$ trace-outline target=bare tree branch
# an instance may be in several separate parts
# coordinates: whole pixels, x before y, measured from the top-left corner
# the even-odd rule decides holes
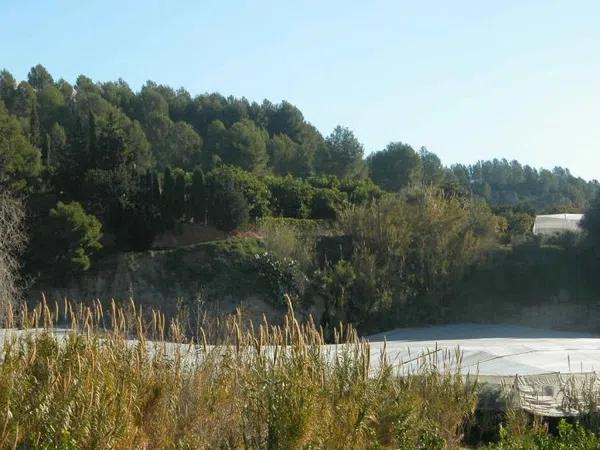
[[[5,314],[7,306],[13,303],[13,305],[21,299],[20,280],[20,268],[19,257],[23,250],[26,243],[26,235],[24,227],[24,209],[21,201],[9,192],[5,190],[0,192],[0,311]]]

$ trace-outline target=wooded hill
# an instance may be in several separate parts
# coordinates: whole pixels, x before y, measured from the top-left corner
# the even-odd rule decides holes
[[[352,257],[330,259],[326,269],[319,257],[306,258],[302,274],[312,274],[309,285],[328,298],[334,316],[356,321],[375,312],[383,313],[421,298],[443,298],[453,280],[488,253],[491,241],[502,246],[530,240],[531,223],[534,212],[582,211],[596,195],[599,183],[575,177],[566,169],[539,170],[515,161],[495,160],[445,167],[434,153],[397,141],[369,154],[351,130],[340,126],[324,137],[295,106],[285,101],[275,104],[267,100],[260,103],[215,93],[192,96],[189,92],[148,81],[137,93],[122,80],[98,83],[82,75],[72,84],[62,79],[55,80],[42,65],[31,68],[27,80],[18,82],[8,71],[0,72],[0,186],[26,199],[29,243],[25,259],[28,274],[51,273],[56,281],[90,268],[91,256],[104,246],[103,252],[139,251],[151,248],[156,236],[183,224],[210,225],[227,232],[255,226],[270,217],[319,220],[335,225],[337,235],[353,236]],[[266,277],[274,275],[276,287],[291,280],[285,257],[259,260]],[[295,241],[299,246],[314,247],[315,242]]]

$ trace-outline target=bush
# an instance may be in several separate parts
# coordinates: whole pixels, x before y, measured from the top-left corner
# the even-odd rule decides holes
[[[399,326],[393,320],[416,323],[442,316],[448,308],[444,303],[467,269],[482,258],[495,243],[494,237],[495,219],[488,207],[480,202],[445,197],[441,191],[433,188],[425,188],[398,195],[388,195],[378,201],[345,210],[340,216],[338,223],[341,234],[348,236],[353,242],[352,257],[342,257],[352,264],[356,277],[347,311],[352,312],[345,320],[371,323],[381,329],[383,325],[382,320],[389,320],[388,326]],[[318,252],[327,256],[328,261],[337,262],[336,253]]]
[[[351,259],[354,251],[353,239],[351,235],[343,235],[339,236],[322,236],[317,239],[316,247],[317,257],[320,266],[322,267],[326,265],[335,265],[338,261],[345,260],[347,261]]]
[[[345,193],[349,202],[356,205],[367,203],[375,200],[381,198],[383,191],[369,178],[360,180],[348,179],[342,180],[339,189],[341,192]]]
[[[512,435],[507,428],[501,428],[500,433],[500,443],[491,445],[487,448],[490,450],[574,450],[595,450],[600,448],[600,437],[578,424],[571,424],[563,419],[559,422],[558,429],[558,433],[555,435],[549,433],[546,428],[536,428],[530,429],[522,435]]]
[[[565,231],[563,232],[554,234],[547,237],[541,241],[547,245],[553,245],[565,249],[572,249],[577,248],[580,244],[582,240],[581,233],[577,232],[569,231]]]
[[[33,244],[42,263],[50,267],[55,271],[63,275],[76,272],[89,270],[91,263],[90,257],[103,247],[100,242],[102,235],[102,225],[95,216],[86,213],[82,206],[78,202],[64,203],[59,201],[51,210],[45,224],[39,228]]]
[[[505,244],[516,244],[532,238],[533,234],[532,232],[535,219],[535,212],[523,211],[522,208],[516,207],[514,208],[496,208],[495,212],[499,220],[498,234],[501,242]]]
[[[209,218],[215,225],[219,229],[225,231],[232,231],[240,227],[248,221],[250,208],[244,196],[232,183],[219,185],[219,188],[210,192],[208,211]]]
[[[323,219],[332,220],[336,219],[340,211],[343,209],[345,201],[344,196],[340,191],[325,188],[323,189],[316,189],[311,200],[311,211],[310,216],[314,219]]]
[[[322,175],[308,178],[307,182],[316,189],[326,189],[341,193],[343,199],[355,205],[367,203],[378,199],[382,197],[384,193],[381,188],[374,183],[370,178],[361,179],[353,178],[346,178],[340,179],[333,175]]]
[[[269,252],[255,254],[255,266],[257,274],[266,281],[271,288],[272,294],[280,305],[285,305],[285,294],[293,298],[298,298],[302,293],[302,280],[304,276],[298,269],[298,265],[296,261],[288,257],[280,258]]]
[[[266,217],[258,220],[258,229],[276,227],[276,228],[283,227],[292,229],[297,233],[304,235],[311,235],[326,231],[331,228],[331,224],[329,222],[310,219],[302,219],[279,217]]]
[[[341,185],[341,181],[337,176],[333,175],[321,175],[317,176],[314,176],[307,179],[307,182],[312,186],[316,188],[320,188],[339,189]]]
[[[242,194],[248,206],[248,214],[250,219],[255,219],[270,215],[270,210],[269,206],[270,198],[270,192],[263,180],[259,177],[236,167],[221,165],[209,172],[206,178],[207,195],[210,197],[209,202],[213,199],[219,196],[219,190],[230,189],[230,185]]]
[[[289,176],[285,177],[269,177],[267,181],[271,196],[271,204],[274,215],[285,217],[300,218],[304,218],[308,217],[310,210],[310,204],[312,196],[312,190],[311,186],[299,179]]]
[[[317,223],[309,220],[268,218],[268,220],[262,220],[257,230],[267,251],[271,252],[277,257],[281,259],[291,259],[296,261],[300,270],[306,274],[311,270],[314,263],[315,247],[315,243],[317,231]]]

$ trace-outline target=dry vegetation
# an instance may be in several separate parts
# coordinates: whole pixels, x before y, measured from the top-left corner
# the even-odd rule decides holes
[[[24,231],[24,218],[25,214],[20,201],[8,191],[0,191],[0,314],[6,313],[5,305],[13,302],[19,298],[20,294],[18,285],[19,281],[19,272],[20,266],[18,258],[24,247],[26,240],[26,235]]]
[[[198,331],[199,343],[184,338],[176,321],[167,322],[159,312],[145,313],[133,306],[103,308],[99,303],[89,308],[70,304],[49,306],[44,302],[32,311],[24,307],[8,318],[12,330],[5,337],[0,375],[0,448],[114,448],[118,449],[217,448],[289,449],[302,448],[346,449],[351,448],[456,448],[464,426],[476,406],[475,386],[465,384],[460,376],[439,370],[429,364],[417,373],[400,377],[384,359],[378,369],[371,366],[369,347],[351,328],[340,327],[336,334],[338,345],[323,347],[323,334],[313,323],[299,324],[290,310],[283,326],[245,326],[238,315],[209,330]],[[219,339],[219,345],[210,345],[214,337]],[[56,330],[68,323],[65,333]]]

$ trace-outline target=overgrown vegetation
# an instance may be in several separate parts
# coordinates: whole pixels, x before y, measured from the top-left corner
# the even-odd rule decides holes
[[[463,445],[477,405],[477,387],[435,365],[423,365],[417,373],[401,374],[383,359],[376,369],[367,344],[359,340],[353,327],[364,333],[405,325],[469,319],[492,320],[513,308],[558,301],[565,291],[569,301],[581,303],[596,299],[600,289],[596,275],[600,262],[600,200],[597,181],[586,182],[561,168],[537,170],[514,161],[496,160],[444,167],[436,154],[397,141],[365,157],[365,149],[350,129],[339,126],[323,137],[291,103],[256,103],[217,94],[196,95],[150,82],[134,93],[124,81],[97,83],[82,75],[73,84],[54,78],[38,64],[20,84],[5,70],[0,76],[0,301],[8,314],[6,326],[19,329],[5,338],[0,373],[0,446],[11,448],[356,448],[444,449]],[[206,316],[187,317],[198,298],[174,298],[162,307],[176,318],[169,324],[162,314],[129,307],[39,307],[30,312],[23,302],[14,316],[9,315],[23,280],[64,283],[124,252],[151,252],[159,235],[176,234],[183,226],[216,227],[224,240],[197,244],[203,251],[180,247],[161,250],[162,271],[137,270],[138,278],[153,276],[157,289],[186,285],[208,299],[256,295],[281,312],[286,306],[318,311],[315,322],[299,323],[290,312],[281,326],[246,323],[240,315],[208,323]],[[499,438],[489,448],[529,449],[598,448],[598,430],[593,413],[550,429],[520,413],[509,412],[491,432]],[[535,213],[585,211],[583,235],[568,234],[542,239],[531,234]],[[63,335],[55,330],[57,325],[73,327]]]
[[[450,288],[461,278],[464,271],[483,256],[494,243],[495,219],[488,207],[481,201],[454,197],[446,198],[443,192],[434,188],[407,191],[401,196],[390,196],[370,205],[347,210],[340,219],[339,225],[344,234],[351,237],[353,250],[350,257],[328,262],[321,271],[323,278],[323,291],[329,294],[330,315],[339,320],[350,321],[370,328],[374,326],[384,329],[402,323],[414,323],[443,315],[444,301]]]
[[[6,311],[6,306],[14,304],[21,300],[22,290],[20,264],[20,257],[26,241],[26,234],[24,228],[24,212],[20,200],[6,192],[0,192],[0,311],[3,316]]]
[[[66,283],[109,254],[152,249],[158,234],[176,234],[182,226],[213,227],[234,235],[248,231],[264,243],[252,256],[252,264],[235,252],[226,254],[234,260],[172,271],[173,280],[194,276],[198,284],[221,279],[211,286],[243,286],[279,306],[284,293],[292,296],[299,308],[320,305],[319,323],[327,330],[340,320],[354,323],[362,332],[407,324],[453,320],[461,310],[484,310],[479,296],[491,269],[495,274],[519,272],[517,259],[526,255],[528,275],[543,271],[532,254],[553,253],[532,237],[531,226],[536,212],[582,210],[599,190],[596,182],[586,182],[561,169],[538,171],[518,163],[494,160],[468,166],[444,167],[434,153],[397,142],[365,157],[364,148],[350,130],[338,126],[324,138],[292,104],[253,103],[212,93],[193,98],[186,92],[149,82],[135,93],[123,82],[96,83],[81,75],[73,86],[63,80],[55,81],[43,66],[33,66],[27,80],[19,83],[5,70],[0,77],[0,184],[24,197],[30,241],[23,263],[28,279]],[[571,255],[579,243],[554,242],[555,251]],[[512,304],[513,298],[500,288],[485,295]],[[554,292],[537,296],[542,302]],[[592,253],[580,251],[590,261]]]
[[[186,318],[178,315],[169,320],[158,311],[136,307],[134,303],[104,307],[99,301],[90,306],[76,305],[65,301],[62,305],[42,303],[34,308],[11,309],[1,324],[12,331],[3,335],[0,369],[0,448],[74,449],[78,448],[245,449],[436,449],[479,448],[506,450],[529,450],[596,449],[600,440],[596,407],[585,399],[597,398],[597,391],[586,388],[579,419],[560,420],[554,425],[512,408],[498,414],[497,419],[489,423],[476,413],[480,389],[475,377],[465,378],[458,373],[460,355],[437,358],[422,356],[418,369],[407,370],[387,360],[384,353],[376,354],[349,326],[336,326],[333,344],[327,346],[323,331],[310,320],[301,324],[296,318],[290,305],[283,325],[247,323],[240,313],[214,320],[204,317],[196,329],[188,329]],[[474,440],[471,429],[491,426],[491,440]]]
[[[4,358],[0,366],[0,418],[3,424],[0,441],[2,448],[181,448],[332,449],[361,448],[439,449],[456,447],[476,404],[476,385],[465,383],[458,374],[444,371],[428,362],[415,373],[400,376],[382,356],[378,369],[372,366],[369,344],[360,341],[351,327],[341,327],[336,330],[337,345],[325,347],[322,332],[311,322],[300,324],[290,310],[283,327],[264,323],[250,329],[238,315],[223,322],[221,327],[197,330],[198,341],[189,346],[178,321],[168,323],[158,311],[147,316],[133,306],[104,310],[100,304],[84,309],[69,304],[53,307],[43,304],[31,311],[22,308],[11,320],[21,329],[6,336],[3,345]],[[65,335],[51,330],[57,323],[71,326]]]
[[[486,161],[467,166],[444,167],[436,155],[423,148],[418,151],[406,144],[395,142],[365,158],[365,149],[349,128],[336,127],[329,136],[323,136],[304,117],[301,111],[286,101],[275,105],[266,100],[259,104],[218,94],[204,94],[193,97],[186,91],[148,82],[136,93],[123,81],[96,83],[82,74],[73,85],[62,79],[56,81],[42,65],[35,65],[25,81],[18,82],[7,70],[0,73],[0,185],[27,197],[28,229],[42,231],[52,209],[58,204],[80,203],[86,214],[96,217],[103,225],[105,252],[149,250],[158,234],[177,229],[179,223],[213,224],[230,232],[269,216],[335,221],[350,205],[367,205],[388,192],[396,193],[419,186],[434,186],[450,197],[483,199],[492,207],[515,207],[532,211],[555,210],[582,210],[595,195],[598,185],[572,176],[566,169],[540,170],[503,160]],[[67,250],[55,247],[56,255],[39,254],[37,245],[30,246],[27,270],[34,277],[45,270],[41,261],[58,258]],[[505,210],[508,222],[499,224],[505,243],[521,232],[519,218]]]

